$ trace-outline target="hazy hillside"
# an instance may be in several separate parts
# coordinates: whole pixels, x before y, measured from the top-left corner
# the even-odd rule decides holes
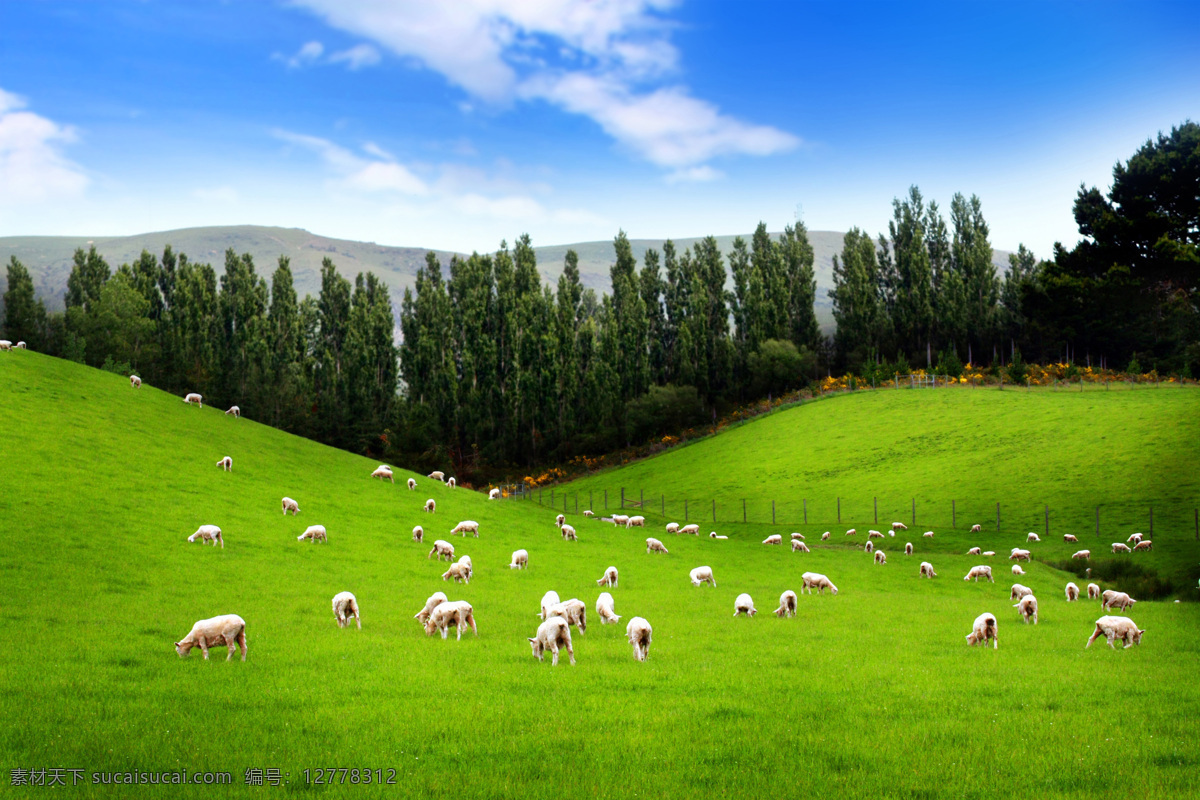
[[[122,237],[0,237],[0,258],[6,263],[13,254],[31,270],[39,294],[52,310],[60,309],[74,249],[93,244],[113,267],[135,260],[144,249],[159,255],[168,243],[194,261],[211,263],[220,271],[226,249],[251,253],[261,274],[269,276],[280,254],[289,256],[299,294],[319,292],[320,264],[325,257],[332,258],[341,273],[352,279],[358,272],[373,271],[389,285],[397,304],[405,288],[411,287],[428,250],[418,247],[396,247],[325,237],[300,229],[245,225],[183,229]],[[557,281],[567,249],[577,250],[583,284],[600,292],[610,289],[609,268],[613,259],[612,240],[536,247],[540,268],[546,281]],[[817,314],[823,326],[831,326],[832,318],[827,292],[832,285],[832,256],[840,250],[844,233],[831,231],[810,231],[809,236],[815,252],[815,268],[818,285]],[[661,250],[663,239],[631,239],[634,254],[640,261],[649,247]],[[728,252],[736,235],[717,236],[722,252]],[[1007,251],[995,251],[994,260],[1000,269],[1007,268]],[[680,253],[699,239],[685,238],[674,240]],[[438,250],[444,265],[452,254]],[[7,287],[0,271],[0,289]],[[751,232],[740,234],[749,242]]]

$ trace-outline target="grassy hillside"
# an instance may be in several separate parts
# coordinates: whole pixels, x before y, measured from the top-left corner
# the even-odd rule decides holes
[[[29,352],[0,354],[0,636],[7,645],[0,666],[0,781],[8,787],[12,768],[77,768],[87,770],[214,770],[232,773],[233,788],[140,787],[136,796],[256,796],[277,790],[242,787],[246,768],[281,769],[291,791],[305,789],[303,770],[331,767],[396,770],[387,796],[527,797],[836,796],[1099,796],[1114,784],[1139,797],[1195,795],[1200,691],[1184,676],[1200,654],[1198,604],[1139,603],[1131,614],[1148,633],[1141,647],[1121,652],[1083,647],[1099,604],[1063,602],[1065,575],[1038,560],[1023,580],[1042,598],[1039,626],[1021,625],[1008,602],[1008,576],[997,562],[997,584],[965,583],[967,534],[940,529],[907,560],[889,539],[890,564],[880,567],[842,541],[801,555],[758,544],[768,525],[729,526],[729,541],[665,536],[671,554],[647,556],[642,534],[576,518],[580,542],[562,542],[547,509],[420,481],[418,492],[367,478],[375,463],[204,408],[196,409],[150,387],[133,391],[123,378]],[[539,664],[527,650],[540,597],[549,588],[586,601],[591,625],[574,639],[578,666]],[[247,619],[249,661],[178,659],[171,645],[198,619],[232,611]],[[656,631],[648,663],[634,663],[620,626],[600,627],[592,613],[602,570],[611,563],[621,570],[616,612],[647,617]],[[458,552],[472,555],[477,577],[466,587],[441,582],[441,566],[408,533],[419,522],[434,539],[465,517],[481,522],[481,538],[453,539]],[[474,604],[481,634],[458,641],[426,637],[411,617],[436,589]],[[795,620],[771,616],[781,590],[798,588],[803,570],[823,571],[839,585],[839,596],[802,596]],[[977,614],[990,610],[1000,618],[1000,649],[968,649],[962,640]],[[364,629],[337,629],[328,603],[342,589],[357,594]],[[184,541],[203,522],[221,525],[227,540],[223,550]],[[686,574],[699,563],[713,566],[719,588],[692,588]],[[328,545],[297,544],[296,535],[315,522],[329,529]],[[751,592],[760,612],[755,619],[732,618],[733,599]],[[130,790],[81,784],[77,796],[131,796]],[[520,546],[531,552],[528,571],[507,570],[509,553]],[[332,789],[332,796],[384,796],[374,785]],[[299,517],[282,517],[278,500],[286,493],[301,504]],[[935,562],[938,580],[916,578],[920,558]],[[418,510],[428,496],[440,504],[433,516]],[[232,474],[214,467],[223,455],[233,456]]]

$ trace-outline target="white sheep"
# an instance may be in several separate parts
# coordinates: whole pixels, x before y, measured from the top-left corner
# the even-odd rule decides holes
[[[1027,625],[1031,619],[1036,626],[1038,620],[1037,611],[1037,600],[1031,593],[1021,598],[1014,606],[1022,616]]]
[[[1102,635],[1106,637],[1109,647],[1115,650],[1114,639],[1120,638],[1125,644],[1125,650],[1135,644],[1139,645],[1145,630],[1139,630],[1134,622],[1129,617],[1113,616],[1103,616],[1095,622],[1096,628],[1088,640],[1085,649],[1089,648],[1092,643]]]
[[[692,584],[697,587],[709,582],[715,588],[716,584],[712,569],[708,566],[701,566],[695,568],[690,571],[690,579]]]
[[[997,622],[995,617],[990,613],[985,613],[977,617],[973,625],[973,631],[965,637],[969,646],[982,644],[986,647],[987,641],[991,640],[994,649],[998,649]]]
[[[645,527],[645,520],[644,516],[638,515],[630,516],[625,524],[626,528],[637,527]]]
[[[1009,559],[1015,561],[1025,561],[1027,562],[1031,560],[1031,553],[1029,550],[1019,549],[1014,549],[1010,555]]]
[[[1128,553],[1132,552],[1130,547],[1126,544],[1117,542],[1118,543],[1112,543],[1111,547],[1113,554],[1124,553]]]
[[[1077,543],[1078,541],[1077,536],[1067,533],[1069,534],[1064,534],[1063,539],[1065,543]]]
[[[566,519],[565,514],[558,514],[556,518],[556,526],[561,527],[565,523]]]
[[[797,532],[793,532],[789,535],[791,540],[806,540],[806,537],[801,533]]]
[[[880,565],[886,565],[887,560],[885,552],[881,550],[877,550],[874,555],[874,560],[875,564]]]
[[[131,388],[140,388],[142,385],[142,379],[135,375],[131,375],[130,378]]]
[[[473,564],[470,555],[464,555],[459,558],[458,563],[464,565],[468,578],[473,578]]]
[[[882,539],[884,534],[876,530],[868,530],[868,539],[875,539],[877,538]]]
[[[197,621],[183,639],[173,644],[180,658],[186,657],[194,647],[199,646],[206,661],[209,656],[209,647],[217,647],[223,644],[228,647],[227,661],[231,660],[236,648],[240,650],[241,660],[245,662],[247,653],[246,622],[237,614],[230,614]]]
[[[907,526],[901,522],[895,522],[891,523],[892,531],[903,530],[907,531]]]
[[[603,586],[617,587],[618,583],[618,569],[614,566],[609,566],[606,569],[601,579],[596,580],[598,585]]]
[[[735,600],[735,608],[734,617],[741,615],[753,617],[757,612],[750,595],[746,593],[740,593]]]
[[[419,543],[423,542],[424,531],[422,526],[418,525],[412,529],[412,540]]]
[[[726,535],[718,535],[715,531],[711,531],[709,535],[710,538],[716,540],[727,540],[729,537]]]
[[[868,553],[872,553],[874,550],[874,545],[872,541],[868,540],[864,546],[864,552]]]
[[[652,639],[652,628],[646,619],[634,616],[627,624],[626,637],[632,646],[634,658],[639,661],[645,662]]]
[[[1101,589],[1096,583],[1088,583],[1087,589],[1088,599],[1097,599],[1101,597]]]
[[[456,478],[453,476],[447,479],[446,484],[447,488],[451,489],[456,488],[457,484]]]
[[[548,612],[549,608],[561,602],[559,596],[555,590],[550,590],[546,592],[541,600],[540,607],[541,611],[538,615],[541,619],[545,620],[549,618]]]
[[[590,510],[586,510],[582,512],[582,514],[585,518],[590,518],[595,516],[594,512]]]
[[[620,514],[614,514],[611,518],[612,523],[616,526],[626,526],[630,518],[628,515]]]
[[[978,533],[982,531],[982,526],[979,524],[975,524],[970,528],[970,532],[974,533]]]
[[[675,522],[671,522],[666,524],[665,529],[666,533],[671,534],[678,534],[680,529],[679,523]]]
[[[1011,569],[1012,574],[1017,575],[1024,575],[1025,572],[1022,567],[1018,564],[1014,564]]]
[[[647,554],[654,552],[660,552],[664,554],[669,554],[668,550],[661,541],[652,537],[646,538]]]
[[[410,491],[417,489],[417,482],[414,478],[410,477],[407,481],[407,486]]]
[[[307,539],[311,541],[315,544],[318,540],[327,542],[327,533],[326,528],[322,525],[311,525],[302,534],[297,537],[299,542]]]
[[[921,562],[920,567],[919,576],[923,576],[931,579],[937,576],[931,563],[929,562]]]
[[[910,542],[906,542],[904,550],[905,555],[913,555],[913,544]]]
[[[510,569],[523,569],[527,568],[528,562],[528,552],[524,549],[520,549],[513,552],[511,556]]]
[[[378,478],[382,480],[386,479],[391,482],[394,483],[393,471],[386,465],[379,465],[371,474],[371,478]]]
[[[568,524],[564,524],[560,530],[563,539],[566,540],[577,541],[577,533],[574,527]]]
[[[236,405],[232,405],[224,414],[239,418],[240,416],[240,408]]]
[[[769,536],[761,542],[766,545],[781,545],[782,541],[782,537],[778,534],[774,534]]]
[[[224,548],[224,543],[221,529],[215,525],[201,525],[196,532],[189,536],[187,542],[194,542],[198,540],[202,543],[207,543],[211,542],[214,547],[219,543],[222,549]]]
[[[607,592],[602,592],[598,597],[595,608],[597,614],[600,620],[601,625],[617,623],[622,616],[616,615],[614,609],[614,600],[611,594]]]
[[[12,351],[13,347],[11,340],[4,340],[0,339],[0,351]]]
[[[967,575],[964,577],[964,581],[969,581],[973,579],[977,583],[980,577],[985,577],[990,582],[994,583],[991,567],[986,565],[978,565],[971,568]]]
[[[479,522],[471,520],[460,521],[450,532],[450,535],[459,534],[465,537],[468,532],[472,532],[475,538],[479,538]]]
[[[1113,590],[1105,590],[1102,595],[1102,608],[1106,610],[1112,609],[1123,610],[1133,606],[1137,601],[1133,599],[1126,593]]]
[[[995,551],[989,550],[987,551],[983,551],[982,556],[987,557],[993,557],[996,555]]]
[[[490,489],[488,499],[492,500],[501,498],[501,489],[497,488]]]
[[[434,542],[433,547],[427,557],[430,558],[436,554],[439,561],[443,560],[444,557],[447,560],[453,560],[454,554],[454,546],[450,543],[439,539]]]
[[[427,622],[433,610],[439,605],[447,601],[448,599],[444,592],[438,591],[431,595],[427,600],[424,606],[414,617],[422,626]]]
[[[458,583],[469,584],[469,571],[465,564],[459,563],[452,563],[447,570],[442,576],[443,581],[452,580]]]
[[[552,654],[552,665],[557,666],[560,649],[566,648],[572,667],[575,663],[568,622],[560,617],[551,617],[539,625],[535,637],[527,639],[531,645],[533,655],[542,661],[544,652],[549,649]]]
[[[230,456],[226,456],[216,463],[216,466],[220,467],[227,472],[231,472],[232,468],[232,459]]]
[[[1028,532],[1026,541],[1030,543],[1037,543],[1041,541],[1039,536],[1034,532]]]
[[[354,595],[346,590],[339,593],[332,598],[332,608],[338,627],[347,627],[351,616],[356,620],[357,626],[361,631],[361,617],[358,604]]]
[[[202,395],[198,393],[187,393],[184,398],[184,402],[190,404],[194,404],[201,408],[202,408]]]
[[[1065,588],[1066,602],[1072,602],[1077,601],[1079,597],[1079,587],[1073,582],[1069,582]]]
[[[981,555],[981,548],[977,546],[969,549],[966,554],[969,555]]]
[[[774,613],[779,617],[794,617],[796,613],[797,603],[797,596],[795,592],[791,590],[785,590],[780,597],[779,606]]]
[[[1090,560],[1090,550],[1080,550],[1072,554],[1071,559],[1076,560]]]
[[[699,524],[688,524],[681,527],[679,532],[682,534],[695,535],[699,535]]]
[[[289,497],[283,497],[281,502],[282,506],[282,513],[286,516],[289,511],[294,515],[298,514],[300,510],[296,501]]]
[[[831,532],[827,531],[822,534],[821,539],[823,541],[828,541],[831,535]]]
[[[467,601],[449,601],[438,604],[432,611],[425,625],[426,635],[431,635],[435,630],[440,631],[443,641],[447,638],[449,626],[454,625],[456,629],[456,640],[460,640],[463,629],[468,626],[478,636],[477,628],[472,606]]]
[[[1012,585],[1010,593],[1010,600],[1019,600],[1023,597],[1033,594],[1033,590],[1028,587],[1018,583]]]
[[[848,536],[855,536],[857,532],[856,529],[852,528],[846,531],[845,535]]]
[[[549,617],[557,616],[566,620],[568,624],[577,627],[582,635],[586,630],[586,608],[584,603],[576,597],[553,605],[546,610]]]
[[[923,538],[934,538],[935,535],[933,531],[928,531],[922,534]]]
[[[19,341],[13,346],[17,349],[21,349],[23,350],[27,349],[27,345],[25,341]]]
[[[1134,552],[1151,551],[1153,547],[1152,541],[1143,539],[1137,543],[1133,549]]]
[[[1136,544],[1142,541],[1144,537],[1142,533],[1137,532],[1132,534],[1128,537],[1127,542]]]
[[[811,595],[813,587],[817,589],[819,594],[823,594],[826,588],[831,589],[831,594],[836,596],[838,593],[838,589],[825,575],[811,572],[806,572],[802,574],[802,594],[806,589]]]
[[[436,513],[436,501],[431,498],[426,500],[422,510],[429,513]]]
[[[807,553],[811,552],[805,542],[798,540],[792,540],[791,545],[792,552],[798,552],[796,551]]]
[[[427,477],[444,483],[445,477],[443,471],[433,471]]]

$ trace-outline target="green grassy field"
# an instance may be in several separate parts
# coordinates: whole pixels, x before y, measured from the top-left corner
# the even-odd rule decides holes
[[[1134,797],[1180,797],[1200,792],[1197,603],[1141,602],[1130,614],[1148,632],[1140,648],[1083,650],[1100,604],[1063,601],[1064,574],[1043,560],[1064,551],[1060,541],[1038,546],[1024,582],[1040,596],[1040,625],[1023,626],[1009,603],[1007,562],[996,561],[996,584],[963,583],[962,576],[978,559],[960,554],[979,537],[939,527],[933,541],[914,536],[916,556],[902,556],[899,539],[885,539],[890,564],[880,567],[843,539],[823,547],[809,526],[810,555],[759,545],[770,524],[727,525],[728,542],[621,529],[574,517],[581,541],[562,542],[549,509],[439,486],[420,476],[418,492],[367,478],[376,463],[183,402],[149,387],[132,391],[123,378],[23,351],[0,356],[0,633],[6,646],[0,660],[0,794],[22,795],[11,783],[12,769],[142,770],[229,771],[233,787],[109,787],[80,783],[75,796],[211,797],[316,792],[331,796],[581,797],[790,796],[921,797],[1100,797],[1115,787]],[[574,642],[578,666],[539,664],[529,652],[539,599],[550,588],[587,603],[590,625]],[[198,618],[236,612],[247,620],[249,661],[178,659],[172,646]],[[477,575],[468,586],[451,586],[409,533],[415,523],[441,538],[460,518],[480,521],[481,538],[453,539],[459,554],[471,554]],[[437,589],[474,604],[480,636],[427,638],[411,617]],[[830,575],[840,595],[801,597],[797,619],[779,620],[769,612],[807,569]],[[332,767],[395,770],[396,787],[312,785],[303,771]],[[622,571],[614,597],[622,625],[601,627],[592,613],[601,573],[611,563]],[[647,663],[633,661],[622,624],[634,614],[650,619],[655,637]],[[999,617],[1000,649],[968,648],[962,639],[983,610]],[[329,599],[343,589],[358,595],[364,629],[337,629]],[[279,789],[243,786],[245,769],[279,769],[291,782]],[[223,550],[185,542],[200,523],[220,524],[227,540]],[[719,588],[693,588],[686,574],[701,563],[713,566]],[[329,545],[299,544],[295,537],[314,522],[329,528]],[[733,619],[733,599],[740,592],[752,593],[759,615]],[[509,553],[522,546],[531,552],[528,571],[508,571]],[[671,554],[648,556],[642,542],[646,534],[664,538]],[[282,495],[299,500],[299,517],[281,516]],[[917,563],[933,561],[940,578],[918,580]],[[440,504],[433,517],[419,510],[428,496]],[[214,467],[223,455],[233,456],[232,474]],[[997,478],[989,471],[976,477],[985,489]],[[1195,472],[1177,474],[1164,492]]]

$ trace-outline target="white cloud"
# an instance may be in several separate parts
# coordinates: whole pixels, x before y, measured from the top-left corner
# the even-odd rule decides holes
[[[425,183],[404,166],[395,162],[373,161],[349,176],[345,181],[348,186],[369,191],[392,191],[407,195],[420,196],[428,194],[429,190]]]
[[[343,51],[332,53],[328,59],[330,63],[345,63],[350,70],[357,70],[363,67],[377,65],[381,60],[381,56],[377,49],[369,44],[360,44]]]
[[[723,173],[707,165],[683,168],[668,174],[665,179],[668,184],[691,182],[708,182],[724,177]]]
[[[22,204],[78,196],[84,191],[90,181],[82,169],[62,154],[61,146],[78,140],[73,128],[57,124],[51,120],[24,109],[26,104],[22,97],[0,89],[0,188],[0,204]]]
[[[325,46],[319,41],[313,40],[302,45],[296,53],[290,56],[277,52],[272,54],[272,59],[284,63],[289,69],[295,69],[322,64],[345,64],[347,68],[353,71],[378,64],[381,60],[380,52],[371,44],[363,43],[344,50],[331,53],[325,58]]]
[[[316,63],[324,53],[324,47],[320,41],[309,41],[300,47],[298,51],[290,57],[277,52],[272,54],[273,59],[285,63],[290,69],[296,69]]]
[[[674,168],[694,166],[721,155],[769,155],[796,147],[800,139],[776,128],[739,121],[677,84],[654,86],[677,71],[678,51],[669,40],[670,24],[659,15],[675,5],[675,0],[457,0],[451,3],[422,0],[293,0],[334,27],[371,40],[438,73],[474,97],[493,104],[541,100],[595,120],[605,132],[639,156],[659,166]],[[469,114],[473,104],[465,102],[459,108]]]

